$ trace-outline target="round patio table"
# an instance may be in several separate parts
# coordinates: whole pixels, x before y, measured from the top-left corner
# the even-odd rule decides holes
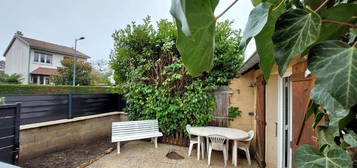
[[[242,130],[234,128],[216,127],[209,126],[207,127],[191,127],[190,130],[190,134],[195,135],[199,137],[206,137],[210,135],[221,135],[226,137],[230,140],[233,140],[232,160],[232,161],[236,167],[237,165],[237,141],[246,139],[249,137],[248,133]],[[200,157],[200,145],[197,145],[197,158],[199,161]],[[202,138],[198,138],[198,144],[200,143],[200,139]],[[207,142],[208,144],[208,139]]]

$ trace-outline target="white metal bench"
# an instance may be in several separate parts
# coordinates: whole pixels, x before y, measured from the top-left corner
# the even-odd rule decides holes
[[[156,120],[144,120],[140,121],[133,121],[117,122],[113,122],[112,125],[112,142],[117,142],[117,149],[118,155],[120,152],[120,142],[125,141],[136,140],[150,138],[153,142],[154,140],[155,148],[157,148],[157,138],[163,136],[163,135],[160,131],[159,133],[158,121]]]

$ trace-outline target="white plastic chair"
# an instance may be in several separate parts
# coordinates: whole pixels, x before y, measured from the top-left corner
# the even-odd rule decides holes
[[[221,151],[223,152],[224,160],[225,167],[227,165],[228,155],[228,138],[225,137],[220,135],[210,135],[206,138],[208,138],[208,165],[210,165],[211,160],[211,156],[212,150]]]
[[[238,149],[245,151],[249,166],[250,165],[251,165],[250,153],[249,150],[251,142],[254,137],[254,131],[252,130],[248,132],[249,138],[246,138],[248,139],[238,141],[237,146]]]
[[[186,131],[187,131],[189,135],[188,134],[190,142],[188,154],[190,157],[192,152],[193,146],[193,145],[198,144],[198,137],[191,137],[190,131],[191,125],[186,125]],[[204,158],[204,150],[205,152],[204,145],[205,147],[204,142],[204,138],[202,137],[200,137],[200,141],[202,158]]]

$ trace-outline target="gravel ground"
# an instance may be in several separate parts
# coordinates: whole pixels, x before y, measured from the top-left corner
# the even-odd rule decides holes
[[[106,154],[111,152],[111,151],[116,149],[116,143],[111,143],[109,138],[102,139],[86,144],[78,145],[66,150],[56,152],[47,154],[30,160],[26,160],[19,162],[19,166],[26,168],[68,168],[83,167],[88,164],[98,159]]]

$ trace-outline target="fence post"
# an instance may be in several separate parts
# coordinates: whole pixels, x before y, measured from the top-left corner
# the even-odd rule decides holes
[[[72,94],[70,94],[72,93],[68,94],[68,119],[72,119],[73,118],[72,109]]]

